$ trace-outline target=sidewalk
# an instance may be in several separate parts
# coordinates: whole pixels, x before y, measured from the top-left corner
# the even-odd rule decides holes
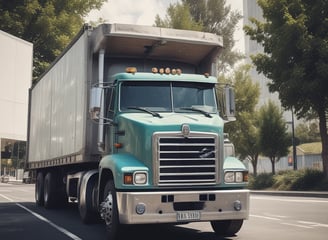
[[[276,191],[258,190],[251,190],[251,194],[254,195],[262,195],[281,196],[286,196],[305,197],[311,197],[324,198],[328,198],[328,192],[322,191]]]

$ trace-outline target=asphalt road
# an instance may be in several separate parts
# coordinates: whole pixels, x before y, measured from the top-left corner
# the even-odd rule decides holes
[[[72,204],[65,209],[49,210],[36,206],[34,202],[34,185],[12,184],[0,184],[0,240],[44,239],[48,240],[89,239],[105,239],[105,228],[102,223],[90,225],[86,225],[81,222],[76,205]],[[328,231],[328,198],[316,198],[277,196],[258,195],[251,195],[251,204],[250,219],[245,222],[243,228],[236,236],[228,239],[235,240],[266,240],[303,239],[320,240],[327,239]],[[187,225],[173,226],[157,225],[135,226],[127,228],[121,240],[134,238],[146,240],[218,240],[213,231],[209,223],[192,223]]]

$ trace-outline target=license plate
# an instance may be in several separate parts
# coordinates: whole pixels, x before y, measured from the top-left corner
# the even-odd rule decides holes
[[[180,211],[182,212],[177,212],[177,221],[191,221],[200,220],[200,211]]]

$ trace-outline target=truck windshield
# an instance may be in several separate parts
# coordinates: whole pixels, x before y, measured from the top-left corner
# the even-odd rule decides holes
[[[202,113],[214,113],[217,111],[215,97],[214,84],[206,83],[176,82],[151,82],[147,81],[141,82],[136,82],[128,81],[121,84],[120,95],[120,111],[129,111],[138,107],[144,108],[150,111],[161,112],[190,112],[190,111]]]

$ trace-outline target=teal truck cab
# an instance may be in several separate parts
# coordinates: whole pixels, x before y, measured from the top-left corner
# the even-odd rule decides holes
[[[51,208],[67,200],[77,202],[82,220],[87,223],[100,216],[105,223],[109,239],[118,239],[122,226],[132,224],[185,223],[199,221],[209,221],[217,235],[231,236],[238,232],[249,215],[249,192],[247,188],[248,171],[243,163],[233,156],[224,154],[224,123],[234,119],[234,104],[232,87],[218,84],[216,76],[216,58],[222,47],[222,38],[209,33],[120,24],[104,24],[95,28],[85,27],[72,43],[57,60],[31,91],[29,122],[29,145],[28,162],[30,170],[36,171],[36,204]],[[37,145],[43,137],[48,142],[43,148]],[[69,111],[66,121],[58,119]],[[49,93],[53,102],[48,104]]]

